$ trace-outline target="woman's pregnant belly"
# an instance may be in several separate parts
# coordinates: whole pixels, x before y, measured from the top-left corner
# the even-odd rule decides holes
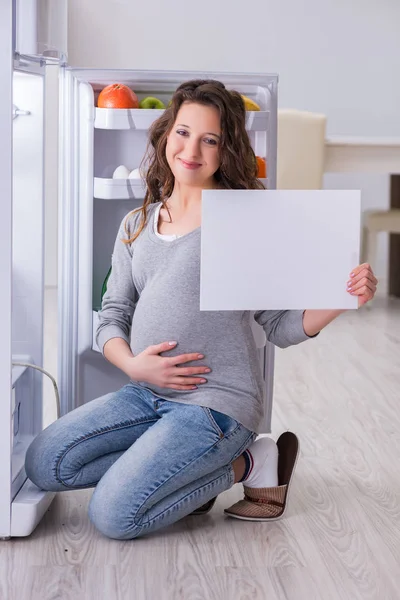
[[[160,298],[159,293],[156,300],[151,294],[151,287],[146,287],[139,299],[133,317],[131,335],[131,349],[135,356],[150,346],[170,341],[176,341],[177,345],[171,350],[161,353],[161,356],[175,356],[191,353],[204,354],[204,359],[181,363],[181,366],[208,366],[212,372],[206,375],[207,383],[200,385],[199,389],[209,390],[234,389],[238,392],[256,394],[260,384],[254,379],[254,366],[258,361],[254,339],[247,316],[243,311],[199,311],[199,294],[195,300],[191,293],[182,293],[182,287],[179,295],[172,290],[166,297]]]
[[[225,346],[226,340],[234,334],[241,335],[242,311],[200,311],[198,295],[196,300],[189,294],[177,294],[172,292],[162,299],[158,294],[157,299],[152,297],[149,288],[146,288],[140,297],[133,316],[131,335],[131,345],[134,355],[152,345],[175,340],[179,346],[162,355],[175,355],[185,353],[199,353],[204,354],[211,349],[215,351],[222,350]]]

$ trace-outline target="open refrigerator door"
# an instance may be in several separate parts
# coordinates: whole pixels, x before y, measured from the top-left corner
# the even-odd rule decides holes
[[[0,370],[1,403],[0,408],[0,439],[1,449],[0,472],[0,539],[30,535],[44,514],[56,494],[41,490],[28,480],[25,471],[25,455],[30,443],[42,429],[43,395],[44,240],[44,179],[46,66],[58,64],[61,58],[65,59],[66,20],[67,3],[62,0],[14,0],[0,4],[0,58],[3,87],[0,106],[0,176],[2,191],[2,218],[0,222],[0,264],[3,282],[0,306],[3,319]]]
[[[147,145],[149,126],[162,114],[163,108],[98,108],[97,103],[98,95],[107,85],[118,83],[128,86],[134,91],[140,101],[148,97],[156,97],[166,107],[177,87],[183,82],[192,79],[216,79],[257,103],[259,110],[248,110],[246,114],[246,126],[255,154],[266,161],[268,177],[261,177],[266,188],[275,189],[276,182],[277,75],[208,72],[104,70],[65,68],[61,69],[60,149],[59,264],[59,379],[62,415],[95,398],[117,390],[128,382],[127,377],[100,354],[95,342],[97,316],[110,267],[113,248],[119,225],[125,215],[144,204],[145,182],[136,175]],[[274,361],[274,348],[266,341],[264,332],[252,317],[251,322],[259,353],[260,365],[265,381],[264,414],[263,432],[270,433]],[[117,167],[123,178],[115,177]]]
[[[44,293],[44,109],[45,87],[45,63],[40,60],[18,57],[14,62],[13,89],[12,168],[13,172],[12,211],[12,390],[11,417],[12,438],[11,451],[11,536],[22,536],[31,533],[55,495],[40,490],[27,479],[24,466],[26,452],[32,440],[42,430],[43,400],[43,376],[41,372],[43,363]]]

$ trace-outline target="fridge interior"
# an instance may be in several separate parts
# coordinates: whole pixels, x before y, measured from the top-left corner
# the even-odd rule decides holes
[[[132,209],[142,204],[145,191],[145,182],[133,179],[112,179],[113,173],[118,166],[123,165],[130,171],[139,167],[147,145],[149,127],[161,114],[163,110],[125,109],[106,109],[94,107],[93,168],[94,181],[93,226],[94,235],[93,242],[92,308],[95,313],[100,308],[102,286],[110,266],[111,254],[117,229],[124,215]],[[268,160],[269,150],[268,121],[270,113],[271,96],[269,90],[256,85],[231,85],[227,88],[235,89],[256,101],[262,110],[258,112],[247,112],[247,127],[252,146],[256,154]],[[165,84],[157,80],[153,85],[128,80],[124,82],[134,90],[140,100],[147,96],[155,96],[167,105],[177,85]],[[92,100],[93,92],[93,107],[97,102],[98,94],[104,86],[104,82],[91,81],[87,83],[88,101]],[[268,179],[262,179],[264,185],[268,188]],[[106,84],[115,82],[110,79]]]
[[[61,259],[60,304],[61,334],[60,355],[64,355],[59,375],[63,413],[89,400],[115,390],[127,383],[127,378],[100,355],[94,339],[97,325],[97,312],[101,305],[102,288],[111,264],[111,257],[119,224],[128,212],[142,205],[146,184],[140,179],[113,179],[113,173],[118,166],[125,165],[129,171],[138,168],[146,150],[149,126],[163,111],[148,109],[106,109],[97,107],[98,94],[106,85],[119,82],[131,87],[140,100],[148,96],[155,96],[167,105],[177,87],[185,80],[197,78],[219,78],[230,89],[235,89],[258,103],[261,110],[246,112],[246,126],[255,154],[266,159],[269,179],[261,179],[266,187],[274,187],[276,174],[276,76],[261,76],[199,73],[122,71],[95,71],[66,69],[63,83],[66,113],[69,117],[64,124],[64,187],[60,223]],[[264,331],[255,323],[255,332],[260,352],[264,352],[265,340]],[[73,363],[73,356],[77,356],[77,367]]]

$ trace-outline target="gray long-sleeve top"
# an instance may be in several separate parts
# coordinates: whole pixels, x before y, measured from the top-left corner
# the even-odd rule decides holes
[[[121,239],[130,239],[138,227],[141,213],[131,214],[123,219],[116,238],[112,259],[112,270],[99,314],[99,324],[96,334],[97,345],[104,354],[104,344],[111,338],[121,337],[130,345],[133,355],[137,355],[151,345],[173,340],[179,343],[161,356],[171,356],[194,352],[206,355],[203,360],[186,363],[182,366],[208,365],[212,372],[204,375],[208,382],[194,390],[182,391],[159,387],[146,382],[138,382],[161,398],[204,406],[231,416],[250,430],[258,432],[263,417],[263,380],[254,337],[250,323],[251,313],[247,311],[200,311],[200,253],[201,227],[172,241],[167,241],[157,236],[154,230],[153,217],[159,202],[149,205],[147,225],[133,244],[124,244]],[[260,311],[255,312],[254,317],[263,328],[269,341],[282,348],[310,339],[303,330],[303,310]]]

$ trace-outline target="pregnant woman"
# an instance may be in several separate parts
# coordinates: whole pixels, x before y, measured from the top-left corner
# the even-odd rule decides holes
[[[158,530],[192,513],[208,512],[218,494],[243,481],[245,497],[224,512],[234,518],[265,521],[282,517],[286,506],[288,491],[298,453],[298,440],[294,434],[286,431],[277,442],[265,437],[256,440],[263,414],[263,384],[250,318],[256,319],[272,343],[282,348],[308,340],[337,317],[341,311],[303,310],[257,311],[253,318],[248,311],[199,311],[201,200],[202,189],[260,189],[256,160],[245,127],[245,108],[240,93],[229,91],[219,81],[199,80],[184,83],[177,89],[170,105],[150,129],[146,196],[142,207],[124,217],[115,241],[111,273],[99,316],[97,342],[106,359],[123,371],[131,380],[122,389],[93,400],[58,419],[37,436],[27,451],[26,470],[28,477],[42,489],[60,491],[95,487],[89,506],[89,517],[98,530],[112,539],[131,539]],[[377,282],[369,265],[360,265],[349,275],[348,292],[358,296],[360,306],[374,296]]]

